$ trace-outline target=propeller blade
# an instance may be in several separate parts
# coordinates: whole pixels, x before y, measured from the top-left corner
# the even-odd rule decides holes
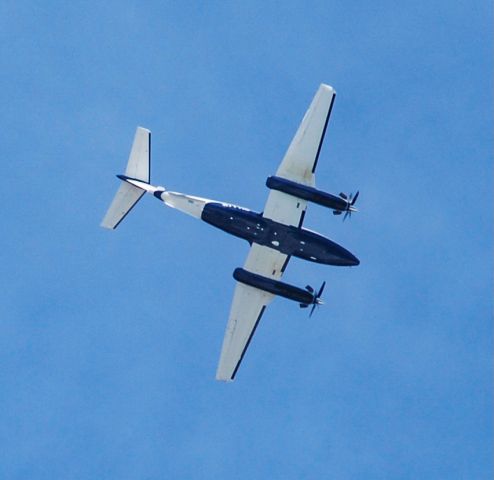
[[[314,297],[313,304],[309,315],[309,319],[313,314],[317,306],[321,305],[320,304],[318,301],[320,298],[324,290],[326,283],[326,281],[324,281],[321,286],[317,294],[314,295]]]
[[[318,293],[316,298],[320,298],[324,290],[326,283],[326,281],[324,281],[321,286]]]
[[[355,195],[355,196],[351,202],[352,207],[355,203],[359,195],[359,191],[357,191]]]
[[[314,291],[313,287],[312,287],[309,285],[308,285],[304,288],[311,293],[315,292]]]
[[[351,211],[349,210],[348,209],[345,213],[344,218],[343,216],[343,221],[345,221],[347,217],[351,216]]]

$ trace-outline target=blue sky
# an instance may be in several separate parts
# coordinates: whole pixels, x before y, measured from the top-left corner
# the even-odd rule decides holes
[[[492,474],[492,16],[491,2],[341,2],[75,2],[3,2],[0,6],[0,142],[4,167],[0,349],[0,477],[11,479],[259,478],[286,479],[489,479]],[[145,197],[115,233],[97,227],[119,183],[114,175],[123,171],[137,124],[153,130],[153,181],[168,188],[262,210],[267,194],[264,179],[274,173],[319,83],[334,85],[337,96],[318,166],[317,186],[332,192],[360,190],[359,212],[344,224],[325,209],[311,205],[305,225],[331,237],[362,259],[359,268],[342,269],[291,261],[285,280],[297,285],[326,283],[325,304],[311,320],[293,303],[277,298],[265,313],[234,384],[217,383],[214,376],[234,286],[232,271],[243,264],[249,245]]]

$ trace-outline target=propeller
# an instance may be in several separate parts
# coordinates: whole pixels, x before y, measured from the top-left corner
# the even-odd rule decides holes
[[[314,297],[313,306],[309,315],[309,319],[312,315],[316,307],[323,304],[323,302],[321,299],[322,294],[324,290],[326,282],[324,281],[321,286],[317,294],[314,295]]]
[[[345,200],[347,204],[345,210],[335,210],[333,212],[334,215],[340,215],[345,211],[344,218],[343,216],[343,221],[345,221],[347,217],[350,217],[352,212],[357,211],[354,207],[354,205],[359,195],[359,191],[358,190],[354,196],[353,193],[352,193],[347,196],[344,192],[340,192],[339,196],[344,200]]]
[[[309,285],[308,285],[304,288],[313,295],[313,299],[310,304],[306,304],[302,303],[299,304],[300,308],[308,308],[311,303],[312,305],[313,305],[309,315],[309,317],[311,317],[316,307],[317,306],[321,305],[324,303],[320,298],[322,294],[325,287],[326,282],[324,281],[321,286],[318,292],[316,294],[314,288]]]

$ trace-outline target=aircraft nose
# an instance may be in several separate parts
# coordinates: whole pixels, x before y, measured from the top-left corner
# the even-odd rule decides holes
[[[360,264],[360,263],[359,259],[352,254],[350,252],[349,260],[348,258],[349,266],[356,266]]]
[[[339,247],[342,249],[338,252],[339,254],[340,265],[345,266],[356,266],[360,264],[360,262],[358,258],[350,252],[342,247]]]
[[[349,251],[340,245],[326,238],[324,244],[325,255],[325,259],[321,263],[337,266],[356,266],[360,264],[359,259]]]

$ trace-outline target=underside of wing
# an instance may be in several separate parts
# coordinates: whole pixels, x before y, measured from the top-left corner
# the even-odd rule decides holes
[[[319,88],[295,135],[275,175],[304,185],[315,186],[314,174],[336,92],[332,87],[322,84]],[[274,295],[254,287],[237,283],[226,330],[216,377],[219,380],[233,380],[266,307],[272,300]],[[301,227],[307,205],[305,200],[275,190],[271,190],[262,216],[287,225]],[[289,257],[275,250],[255,244],[253,244],[244,266],[245,270],[273,279],[280,279],[288,262]]]
[[[314,174],[334,101],[335,93],[333,88],[325,84],[321,84],[294,137],[275,175],[304,185],[315,186]],[[307,205],[306,201],[276,190],[271,190],[263,214],[266,217],[287,225],[301,226]]]
[[[266,307],[273,299],[275,295],[241,283],[237,283],[226,329],[219,363],[216,375],[217,380],[229,381],[233,380]],[[251,272],[271,278],[280,278],[288,262],[289,257],[275,250],[255,244],[253,244],[245,263],[244,268]]]
[[[260,319],[266,307],[274,297],[273,295],[255,288],[237,282],[234,295],[229,319],[225,333],[221,355],[216,375],[217,380],[229,381],[233,380],[235,376]]]
[[[314,185],[314,180],[313,175],[315,171],[325,133],[336,94],[333,88],[325,84],[321,84],[308,109],[276,173],[277,176],[308,185]]]

